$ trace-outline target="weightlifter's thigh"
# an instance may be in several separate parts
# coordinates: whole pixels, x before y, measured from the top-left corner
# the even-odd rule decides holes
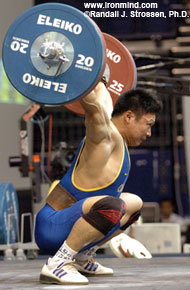
[[[110,197],[110,195],[102,195],[100,196],[96,196],[90,197],[88,198],[84,201],[82,209],[84,214],[88,213],[93,205],[98,201],[106,197]],[[111,196],[111,197],[120,199],[120,197],[115,197]]]
[[[126,206],[126,213],[121,220],[121,226],[126,223],[131,216],[132,215],[136,212],[140,210],[141,210],[142,206],[143,206],[143,202],[141,198],[138,195],[130,193],[124,192],[122,194],[121,192],[120,198],[125,202]]]

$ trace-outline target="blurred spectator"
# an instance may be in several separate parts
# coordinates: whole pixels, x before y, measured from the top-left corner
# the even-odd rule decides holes
[[[160,203],[160,221],[162,222],[171,223],[175,223],[179,224],[182,232],[185,232],[186,230],[186,226],[185,219],[181,216],[180,215],[175,213],[174,210],[174,205],[172,201],[173,200],[167,199],[162,199]]]

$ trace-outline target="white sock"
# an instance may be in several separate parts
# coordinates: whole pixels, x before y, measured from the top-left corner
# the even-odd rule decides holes
[[[72,249],[67,245],[66,241],[65,241],[62,246],[61,246],[57,252],[53,257],[52,259],[53,261],[64,260],[73,260],[73,256],[77,254],[77,252]]]
[[[93,246],[95,247],[86,250],[82,252],[78,253],[74,256],[74,258],[81,261],[85,261],[89,259],[89,258],[93,256],[93,254],[97,251],[98,247],[99,246]]]

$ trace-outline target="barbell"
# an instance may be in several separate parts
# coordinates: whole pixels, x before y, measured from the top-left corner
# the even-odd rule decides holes
[[[129,51],[122,43],[112,36],[101,32],[101,31],[94,21],[77,9],[68,5],[56,3],[37,5],[27,10],[22,14],[12,23],[7,32],[4,39],[2,51],[2,58],[5,71],[11,83],[20,93],[34,102],[42,104],[57,105],[63,104],[66,108],[83,116],[84,112],[78,100],[90,92],[101,79],[104,74],[107,82],[107,88],[110,92],[114,104],[120,94],[135,87],[137,76],[135,63]]]

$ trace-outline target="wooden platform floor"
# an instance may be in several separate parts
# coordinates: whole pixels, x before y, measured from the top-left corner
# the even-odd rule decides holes
[[[102,255],[100,259],[98,256],[97,260],[106,266],[112,267],[114,270],[114,276],[88,277],[89,281],[89,285],[80,286],[72,285],[71,286],[65,285],[48,285],[39,283],[39,275],[45,260],[40,259],[32,260],[28,260],[23,262],[19,261],[0,261],[0,290],[14,289],[23,290],[30,290],[45,289],[49,290],[58,289],[80,289],[97,290],[101,289],[106,290],[120,289],[141,290],[190,290],[190,257],[155,257],[149,260],[142,260],[130,258],[126,259],[112,258],[102,258]]]

